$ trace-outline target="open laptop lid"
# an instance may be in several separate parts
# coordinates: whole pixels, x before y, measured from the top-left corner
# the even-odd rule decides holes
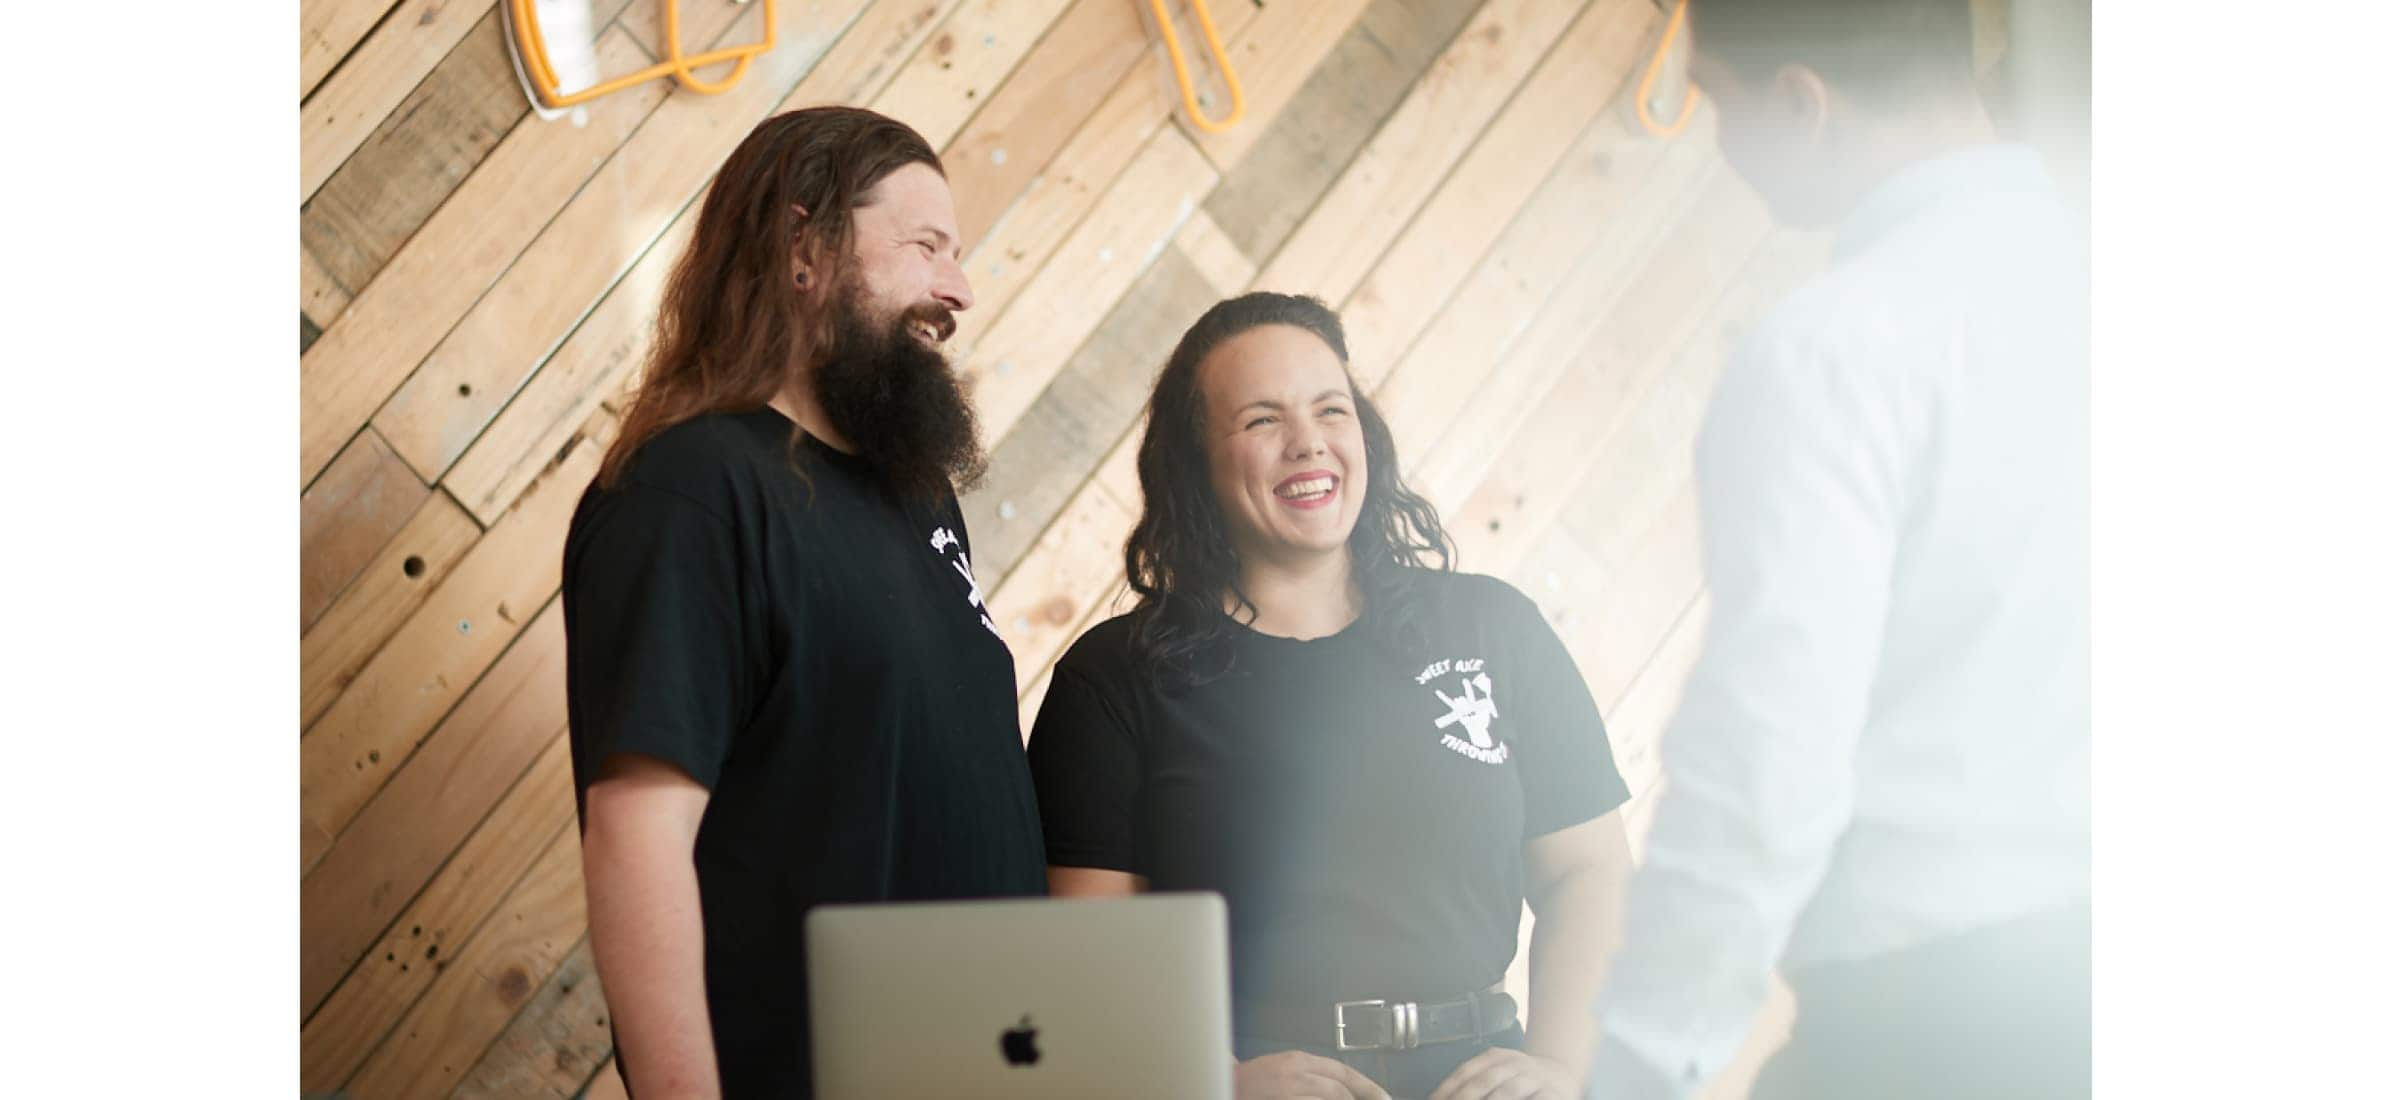
[[[1225,1100],[1233,1093],[1225,907],[1218,894],[1148,894],[1118,899],[1037,899],[816,907],[806,921],[815,1083],[820,1100],[898,1097],[1150,1097],[1159,1100]]]

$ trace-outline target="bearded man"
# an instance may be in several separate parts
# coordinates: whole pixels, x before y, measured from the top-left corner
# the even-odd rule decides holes
[[[986,613],[956,497],[984,468],[970,405],[940,348],[971,301],[950,192],[934,150],[908,126],[865,110],[824,106],[765,120],[728,159],[709,188],[691,244],[669,279],[646,377],[570,527],[563,564],[571,733],[591,936],[626,1083],[640,1096],[810,1096],[811,1078],[802,917],[817,903],[1043,894],[1045,854],[1015,711],[1013,660]]]

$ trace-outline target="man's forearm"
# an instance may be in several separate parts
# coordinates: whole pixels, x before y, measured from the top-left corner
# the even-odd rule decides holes
[[[592,948],[621,1049],[619,1059],[634,1094],[645,1100],[722,1095],[705,993],[703,924],[695,868],[689,852],[651,837],[625,835],[594,826],[583,838]]]

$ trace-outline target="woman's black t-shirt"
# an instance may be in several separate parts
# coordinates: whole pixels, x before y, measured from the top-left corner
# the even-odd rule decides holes
[[[1417,642],[1383,642],[1367,617],[1333,636],[1299,642],[1232,625],[1226,675],[1190,689],[1165,689],[1131,653],[1128,615],[1095,626],[1058,661],[1028,746],[1050,864],[1136,872],[1155,890],[1215,890],[1226,896],[1230,915],[1233,999],[1241,1034],[1258,1003],[1304,1008],[1363,998],[1443,999],[1499,982],[1515,953],[1524,889],[1523,842],[1602,815],[1627,799],[1595,704],[1565,649],[1528,598],[1493,577],[1421,571],[1412,576]]]

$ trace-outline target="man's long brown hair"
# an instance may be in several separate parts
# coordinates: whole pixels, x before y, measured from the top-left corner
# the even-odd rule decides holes
[[[612,488],[638,448],[672,426],[710,412],[756,410],[786,389],[805,365],[833,354],[821,304],[835,300],[852,247],[852,214],[882,179],[907,164],[923,163],[944,174],[936,152],[909,126],[873,112],[853,107],[814,107],[781,114],[758,125],[721,166],[704,200],[694,235],[667,281],[642,382],[596,477],[599,485]],[[792,283],[799,260],[810,269],[815,294],[800,297]]]

